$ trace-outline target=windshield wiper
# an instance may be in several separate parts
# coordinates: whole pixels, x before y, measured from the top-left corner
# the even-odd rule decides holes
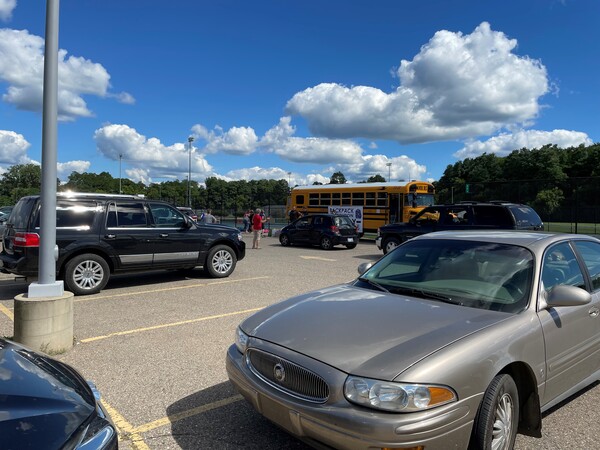
[[[430,299],[438,300],[443,302],[462,306],[463,302],[456,300],[451,297],[441,294],[434,292],[413,288],[395,288],[390,292],[397,293],[401,292],[409,294],[423,298]]]
[[[382,291],[387,292],[389,293],[390,291],[389,290],[378,283],[367,278],[363,277],[359,277],[358,280],[364,282],[368,283],[368,284],[377,288]]]

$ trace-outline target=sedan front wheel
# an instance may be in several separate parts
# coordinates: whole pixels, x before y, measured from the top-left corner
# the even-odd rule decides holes
[[[499,374],[493,379],[485,393],[477,415],[473,430],[474,434],[472,443],[476,449],[509,450],[513,448],[516,437],[519,418],[519,400],[517,387],[512,377],[506,374]]]

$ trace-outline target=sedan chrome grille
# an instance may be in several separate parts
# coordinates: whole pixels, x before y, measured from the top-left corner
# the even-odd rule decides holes
[[[329,392],[329,388],[326,382],[321,377],[310,371],[296,364],[269,353],[254,349],[249,349],[246,354],[246,362],[251,371],[266,383],[284,392],[301,399],[317,403],[323,403],[328,400]]]

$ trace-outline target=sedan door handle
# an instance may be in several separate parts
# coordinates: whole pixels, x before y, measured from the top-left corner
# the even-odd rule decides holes
[[[599,316],[600,312],[600,310],[597,308],[593,308],[589,310],[589,315],[594,318]]]
[[[159,237],[163,238],[167,238],[169,235],[165,233],[161,233],[160,235],[159,233]]]
[[[108,239],[115,239],[116,237],[116,235],[112,234],[109,234],[105,235],[105,238]]]

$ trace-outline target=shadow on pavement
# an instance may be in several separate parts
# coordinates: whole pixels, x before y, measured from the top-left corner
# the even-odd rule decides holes
[[[211,449],[248,449],[275,450],[286,449],[306,450],[310,448],[282,430],[261,416],[243,398],[227,404],[189,417],[174,421],[171,425],[171,435],[181,449],[188,450]],[[171,418],[196,408],[237,397],[238,394],[228,381],[193,394],[174,403],[167,408],[167,415]]]

